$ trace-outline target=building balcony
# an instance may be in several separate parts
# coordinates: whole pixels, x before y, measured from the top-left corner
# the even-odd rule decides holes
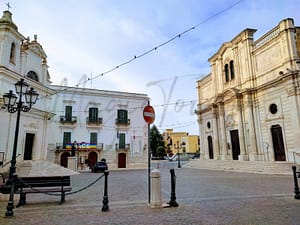
[[[116,151],[128,151],[130,148],[130,144],[121,145],[117,144],[115,144],[115,147]]]
[[[104,143],[90,143],[82,142],[80,143],[76,143],[75,146],[77,151],[89,151],[94,150],[99,151],[103,150]],[[56,151],[70,151],[72,148],[72,144],[74,143],[56,143]]]
[[[103,118],[96,118],[90,117],[86,117],[86,124],[90,126],[100,126],[103,122]]]
[[[72,124],[77,123],[77,116],[68,117],[64,116],[60,116],[60,123],[65,124]]]
[[[130,119],[123,119],[117,118],[116,121],[116,125],[122,125],[126,126],[130,125]]]

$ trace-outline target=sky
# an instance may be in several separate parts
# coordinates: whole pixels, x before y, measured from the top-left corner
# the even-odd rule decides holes
[[[7,2],[13,15],[13,21],[18,27],[19,32],[32,40],[35,34],[47,55],[50,76],[53,84],[63,85],[147,94],[156,113],[155,124],[162,133],[166,129],[199,135],[199,129],[196,116],[193,111],[197,108],[197,97],[196,82],[210,72],[209,58],[216,53],[223,43],[229,41],[246,28],[258,29],[254,36],[255,40],[276,26],[282,19],[293,18],[296,26],[300,26],[300,0],[150,0],[87,0],[83,1],[73,0],[12,0],[0,1],[0,6],[3,11],[8,9]]]

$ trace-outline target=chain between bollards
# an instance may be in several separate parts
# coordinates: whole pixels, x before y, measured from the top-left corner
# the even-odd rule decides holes
[[[104,188],[103,204],[102,211],[104,212],[109,211],[109,207],[108,202],[109,202],[108,198],[107,185],[108,187],[107,183],[108,184],[107,180],[108,182],[108,178],[109,172],[107,171],[105,171],[104,174],[105,175]]]

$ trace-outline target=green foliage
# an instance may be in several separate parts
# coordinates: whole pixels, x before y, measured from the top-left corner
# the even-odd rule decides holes
[[[164,142],[162,136],[159,131],[155,125],[153,125],[150,130],[150,146],[151,152],[153,157],[163,157],[165,154],[165,149]]]
[[[162,158],[166,155],[165,151],[165,147],[161,146],[158,147],[156,153],[157,151],[157,157]]]

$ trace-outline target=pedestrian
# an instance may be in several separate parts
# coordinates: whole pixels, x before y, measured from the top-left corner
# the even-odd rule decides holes
[[[71,151],[71,156],[75,156],[76,148],[75,143],[76,145],[76,141],[72,144]]]

